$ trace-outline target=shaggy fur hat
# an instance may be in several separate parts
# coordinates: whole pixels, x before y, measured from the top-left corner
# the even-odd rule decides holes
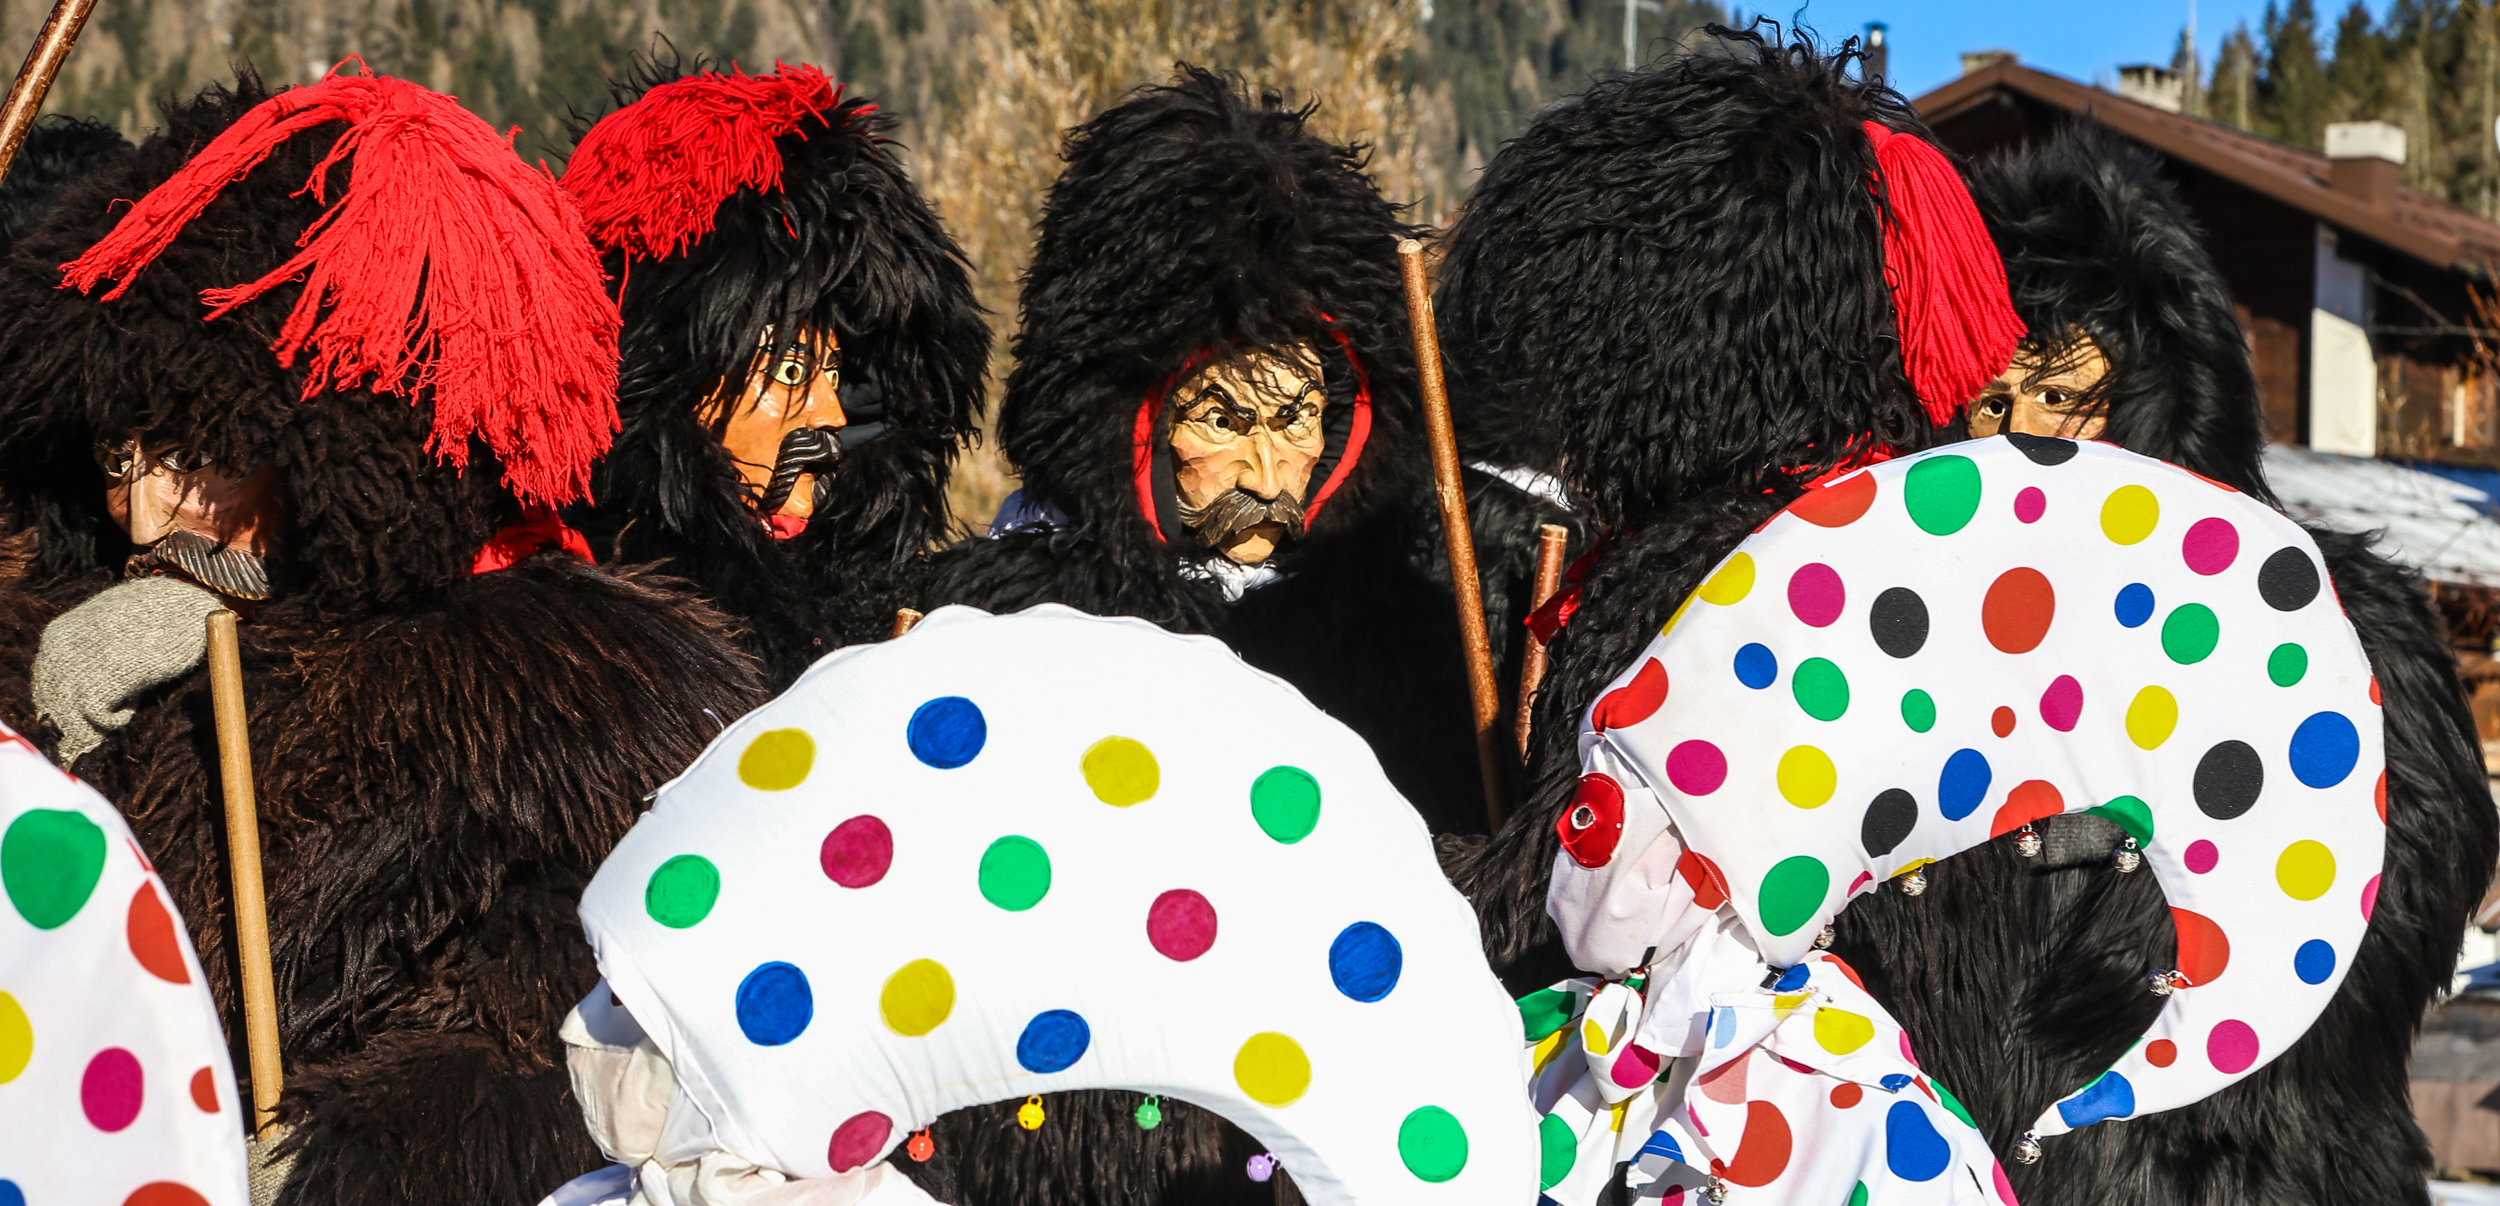
[[[128,152],[132,146],[114,127],[101,122],[52,113],[37,120],[0,185],[0,255],[35,228],[59,207],[62,192],[68,185],[110,159]]]
[[[751,561],[763,558],[770,539],[746,503],[733,460],[696,413],[724,379],[744,381],[765,333],[821,327],[835,332],[842,352],[843,457],[821,492],[808,533],[887,558],[910,555],[946,533],[945,483],[954,453],[976,422],[991,338],[964,258],[884,137],[892,122],[864,100],[845,97],[812,68],[786,66],[765,77],[711,72],[672,59],[648,61],[616,94],[620,106],[584,132],[562,182],[577,197],[619,289],[624,323],[620,399],[624,429],[595,482],[594,534],[633,522],[676,544],[667,553]]]
[[[1142,89],[1070,133],[1063,154],[1068,166],[1049,192],[1021,298],[1022,323],[999,425],[1003,450],[1023,475],[1026,490],[1099,537],[1179,543],[1167,454],[1170,388],[1201,357],[1243,347],[1276,349],[1302,342],[1320,354],[1327,388],[1327,447],[1306,496],[1314,539],[1347,525],[1387,483],[1421,425],[1395,243],[1412,233],[1366,172],[1366,149],[1327,142],[1307,128],[1316,104],[1295,107],[1273,90],[1252,97],[1238,78],[1183,64],[1170,84]]]
[[[304,187],[319,165],[332,203],[345,194],[369,143],[331,163],[326,158],[351,125],[332,120],[293,133],[169,232],[171,238],[113,291],[63,288],[63,268],[119,230],[139,199],[173,178],[220,134],[250,118],[272,95],[247,67],[232,90],[218,85],[167,107],[165,125],[135,150],[71,187],[54,219],[17,245],[0,274],[0,494],[16,527],[39,535],[35,578],[61,579],[120,567],[131,547],[102,505],[107,482],[93,455],[99,440],[137,435],[183,443],[244,473],[275,464],[283,473],[291,530],[270,569],[273,586],[331,619],[366,614],[439,592],[470,570],[482,544],[517,513],[500,464],[480,437],[437,448],[434,386],[395,396],[359,383],[304,396],[308,373],[329,371],[327,351],[283,366],[273,348],[306,286],[293,278],[207,322],[202,292],[251,282],[305,252],[298,239],[331,207]],[[586,243],[560,247],[555,239],[543,248],[548,261],[580,273],[597,305],[596,264]],[[526,200],[551,222],[569,209],[544,179]],[[573,414],[576,435],[612,419]],[[408,386],[431,362],[432,350],[408,366]],[[516,158],[510,179],[527,181]]]
[[[1791,489],[1882,444],[1906,451],[1925,444],[1931,423],[1906,375],[1886,272],[1887,207],[1866,122],[1892,130],[1894,141],[1927,136],[1898,94],[1851,77],[1854,49],[1826,55],[1808,39],[1784,40],[1766,21],[1744,31],[1713,27],[1715,46],[1607,80],[1550,108],[1488,165],[1449,241],[1437,306],[1460,428],[1474,453],[1564,474],[1598,523],[1639,525],[1704,490]]]
[[[2230,292],[2201,243],[2202,235],[2151,155],[2094,123],[2077,120],[2044,144],[1992,157],[1972,167],[1970,186],[2005,262],[2014,303],[2030,331],[2020,348],[2022,356],[2054,360],[2081,334],[2098,343],[2111,366],[2094,393],[2107,408],[2106,439],[2129,449],[2195,469],[2262,498],[2270,498],[2261,471],[2262,421],[2254,372]]]

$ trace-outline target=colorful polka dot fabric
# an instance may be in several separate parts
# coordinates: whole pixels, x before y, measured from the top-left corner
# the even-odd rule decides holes
[[[0,945],[0,1203],[9,1206],[244,1206],[248,1201],[243,1121],[222,1030],[181,918],[117,811],[89,787],[55,767],[15,733],[0,725]]]
[[[1534,1200],[1538,1157],[1512,1005],[1483,962],[1474,914],[1442,878],[1425,829],[1354,734],[1213,641],[1049,605],[1006,617],[947,607],[898,640],[832,654],[781,697],[731,726],[657,801],[601,868],[581,909],[609,986],[674,1069],[677,1085],[726,1151],[796,1177],[820,1177],[870,1166],[943,1113],[975,1104],[1102,1087],[1189,1100],[1220,1112],[1268,1146],[1310,1201],[1521,1204]]]
[[[2384,777],[2377,687],[2307,535],[2269,507],[2187,472],[2101,444],[2002,436],[1876,465],[1809,492],[1731,554],[1592,708],[1581,733],[1585,778],[1565,817],[1552,906],[1590,970],[1636,966],[1659,879],[1733,915],[1769,967],[1796,966],[1849,898],[2044,816],[2091,811],[2127,831],[2167,895],[2180,940],[2172,991],[2144,1041],[2038,1119],[2040,1135],[2190,1104],[2251,1073],[2304,1033],[2333,994],[2364,932],[2376,893],[2384,843]],[[1663,830],[1677,860],[1667,872],[1638,835]]]

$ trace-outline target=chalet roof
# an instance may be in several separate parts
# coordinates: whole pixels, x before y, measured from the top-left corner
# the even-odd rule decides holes
[[[2372,535],[2377,551],[2436,580],[2489,587],[2500,585],[2500,501],[2470,478],[2480,475],[2429,465],[2435,472],[2384,460],[2333,455],[2285,444],[2271,444],[2264,452],[2266,478],[2289,514],[2344,531]]]
[[[2329,188],[2330,161],[2324,156],[2208,120],[2171,112],[2008,60],[1975,71],[1919,97],[1913,104],[1927,124],[1937,127],[2009,93],[2095,120],[2148,146],[2356,234],[2441,268],[2481,275],[2487,264],[2500,263],[2500,225],[2425,193],[2401,187],[2392,206],[2380,206]]]

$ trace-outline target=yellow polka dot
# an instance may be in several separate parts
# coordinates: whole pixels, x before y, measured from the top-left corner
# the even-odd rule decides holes
[[[2336,863],[2332,850],[2315,840],[2303,840],[2291,844],[2279,855],[2276,871],[2278,883],[2286,894],[2296,900],[2306,901],[2318,899],[2333,885],[2336,875]]]
[[[1836,769],[1828,756],[1816,747],[1802,745],[1789,749],[1778,762],[1776,775],[1779,792],[1790,804],[1803,809],[1815,809],[1828,802],[1836,789]]]
[[[30,1062],[33,1046],[31,1025],[22,1009],[10,994],[0,991],[0,1084],[5,1084],[21,1074]]]
[[[1661,636],[1670,634],[1700,596],[1697,592],[1687,596],[1671,615],[1669,619],[1661,629]]]
[[[1774,995],[1774,1015],[1776,1019],[1784,1020],[1809,999],[1809,994],[1801,993]]]
[[[1594,1021],[1584,1021],[1582,1032],[1583,1045],[1589,1054],[1595,1056],[1602,1056],[1608,1054],[1610,1048],[1606,1035]]]
[[[1702,599],[1715,605],[1726,606],[1738,603],[1749,594],[1755,579],[1755,565],[1749,554],[1738,551],[1697,592]]]
[[[1240,1048],[1234,1064],[1236,1082],[1245,1094],[1255,1101],[1274,1107],[1283,1107],[1299,1099],[1309,1087],[1311,1070],[1307,1055],[1293,1039],[1281,1033],[1264,1032],[1251,1036]]]
[[[2132,545],[2140,542],[2150,535],[2158,523],[2160,510],[2157,498],[2150,490],[2140,485],[2130,484],[2113,491],[2105,501],[2101,514],[2101,526],[2106,536],[2117,544]]]
[[[2126,713],[2125,726],[2129,737],[2138,747],[2149,751],[2158,748],[2170,737],[2177,723],[2178,713],[2175,699],[2167,690],[2158,686],[2148,686],[2137,692]]]
[[[1624,1128],[1628,1109],[1632,1103],[1632,1098],[1626,1098],[1610,1107],[1610,1119],[1609,1124],[1611,1132],[1620,1133]]]
[[[1102,739],[1087,749],[1081,760],[1082,773],[1091,790],[1102,802],[1118,807],[1128,807],[1154,797],[1159,785],[1159,766],[1154,756],[1146,746],[1130,737],[1113,736]]]
[[[1558,1055],[1569,1032],[1567,1027],[1557,1030],[1536,1044],[1532,1051],[1532,1067],[1539,1072]]]
[[[1835,1055],[1847,1055],[1865,1045],[1873,1036],[1874,1028],[1870,1018],[1849,1011],[1826,1007],[1818,1010],[1814,1017],[1813,1032],[1817,1044]]]
[[[1897,878],[1920,870],[1936,861],[1934,858],[1917,858],[1903,865],[1890,874],[1887,879]]]
[[[740,779],[749,786],[763,791],[780,791],[792,788],[803,782],[811,771],[815,751],[812,739],[804,730],[790,728],[765,731],[752,739],[740,757],[738,767]]]
[[[949,971],[934,960],[920,959],[905,965],[888,978],[880,995],[880,1013],[887,1026],[898,1034],[909,1037],[925,1035],[947,1020],[954,1004],[955,988]]]

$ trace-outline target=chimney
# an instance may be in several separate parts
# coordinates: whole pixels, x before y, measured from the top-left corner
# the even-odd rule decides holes
[[[1887,42],[1888,24],[1881,22],[1867,22],[1864,27],[1865,57],[1861,75],[1868,84],[1879,84],[1888,83],[1888,47]]]
[[[2406,153],[2406,135],[2402,128],[2382,121],[2330,123],[2326,128],[2325,143],[2330,165],[2330,186],[2335,191],[2376,206],[2391,206],[2394,202]]]
[[[2118,91],[2121,96],[2169,112],[2180,112],[2183,108],[2185,90],[2182,75],[2168,68],[2150,64],[2121,65],[2118,69]]]
[[[1962,75],[1968,76],[1998,64],[2017,62],[2017,54],[2012,51],[1999,49],[1961,52]]]

